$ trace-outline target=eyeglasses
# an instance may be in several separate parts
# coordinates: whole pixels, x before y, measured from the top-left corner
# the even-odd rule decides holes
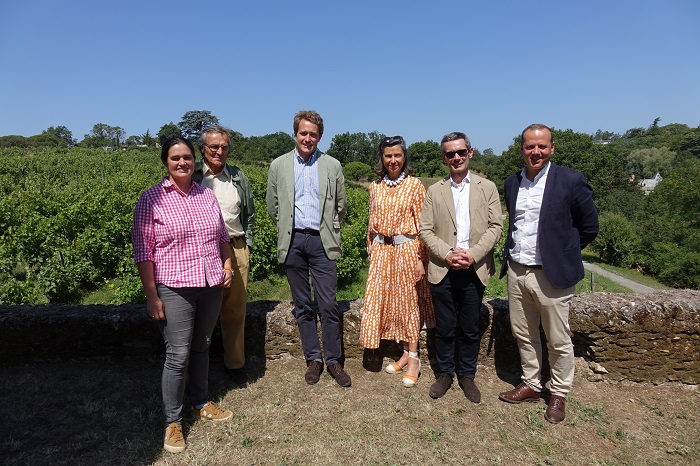
[[[220,150],[221,148],[222,152],[228,152],[230,148],[231,147],[227,145],[211,144],[205,144],[211,151],[216,152]]]
[[[387,145],[404,144],[404,140],[402,136],[393,136],[391,137],[386,137],[382,139],[382,143],[383,145]]]
[[[469,153],[469,149],[460,149],[462,150],[453,151],[443,152],[446,158],[451,159],[455,157],[455,155],[459,155],[461,157],[467,157]]]

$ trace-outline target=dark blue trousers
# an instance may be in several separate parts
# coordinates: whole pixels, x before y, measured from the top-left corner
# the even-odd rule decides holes
[[[317,300],[321,321],[323,347],[326,365],[339,363],[342,355],[341,332],[341,317],[336,300],[337,283],[336,262],[327,258],[319,233],[309,234],[295,231],[292,237],[289,251],[285,262],[286,272],[294,303],[294,313],[299,329],[304,356],[307,361],[322,361],[321,348],[318,336],[316,315],[311,306],[311,298],[310,277]]]

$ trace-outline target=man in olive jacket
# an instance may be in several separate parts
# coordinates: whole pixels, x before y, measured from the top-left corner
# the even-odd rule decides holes
[[[340,386],[349,387],[352,381],[341,365],[342,356],[341,327],[342,320],[336,301],[337,284],[336,261],[342,254],[340,232],[341,223],[348,206],[341,163],[316,148],[323,134],[323,119],[314,111],[299,111],[294,118],[296,149],[275,159],[270,166],[266,199],[268,213],[277,224],[278,261],[284,264],[294,303],[294,313],[299,329],[303,350],[307,364],[305,379],[308,384],[318,383],[323,369],[323,359],[317,332],[316,316],[311,307],[311,292],[309,281],[311,276],[320,314],[325,362],[329,372]]]

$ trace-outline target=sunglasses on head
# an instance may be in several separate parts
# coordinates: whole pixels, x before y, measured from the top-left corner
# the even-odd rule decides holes
[[[404,140],[402,136],[394,136],[390,137],[386,137],[382,139],[382,144],[387,145],[404,144]]]
[[[446,158],[451,159],[455,157],[455,155],[459,155],[461,157],[467,157],[469,153],[469,149],[460,149],[462,150],[442,152]]]

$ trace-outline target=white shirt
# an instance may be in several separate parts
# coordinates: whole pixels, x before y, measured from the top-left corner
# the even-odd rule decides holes
[[[538,229],[541,209],[547,177],[551,162],[546,165],[531,182],[526,175],[525,168],[522,172],[522,179],[518,191],[515,209],[514,218],[509,220],[513,223],[513,246],[508,253],[512,260],[523,265],[542,265],[538,236]]]
[[[230,174],[226,165],[218,174],[214,174],[207,164],[205,163],[203,167],[203,176],[201,184],[213,191],[220,207],[229,237],[240,237],[245,235],[240,218],[240,210],[241,200],[236,187],[231,181]]]
[[[455,183],[451,178],[450,183],[455,208],[457,232],[457,241],[456,248],[469,249],[470,231],[470,211],[469,207],[470,197],[470,171],[460,184]]]

